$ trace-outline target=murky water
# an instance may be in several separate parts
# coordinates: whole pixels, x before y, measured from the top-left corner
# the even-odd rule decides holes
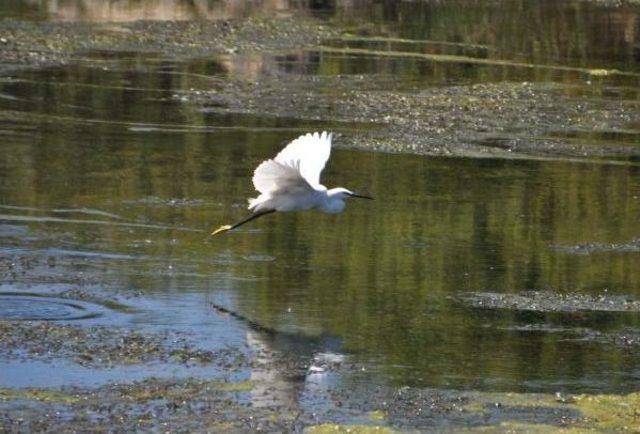
[[[255,63],[238,61],[232,56],[181,62],[138,53],[86,53],[70,65],[11,73],[0,82],[0,226],[3,289],[45,284],[79,286],[96,283],[124,293],[139,293],[154,302],[130,321],[150,328],[178,323],[201,336],[231,333],[236,345],[243,336],[238,324],[218,323],[207,302],[217,303],[263,326],[309,339],[317,351],[346,353],[375,377],[394,384],[498,390],[586,390],[617,391],[640,386],[640,346],[620,344],[614,336],[640,334],[640,312],[605,311],[544,313],[531,309],[485,309],[465,302],[464,294],[540,291],[640,298],[640,256],[636,247],[640,236],[640,168],[634,163],[613,164],[585,162],[430,158],[335,149],[323,179],[328,186],[340,185],[376,196],[376,202],[351,202],[344,214],[335,216],[311,212],[268,216],[241,230],[211,240],[207,235],[212,227],[244,217],[246,198],[253,195],[250,176],[257,163],[274,155],[288,141],[304,131],[327,129],[346,134],[364,125],[198,109],[187,102],[191,90],[224,86],[227,75],[244,65],[250,80]],[[638,97],[638,9],[609,9],[582,2],[544,2],[474,2],[459,15],[461,2],[429,3],[380,2],[364,17],[348,8],[325,11],[321,16],[331,24],[367,30],[371,37],[327,42],[327,50],[290,58],[265,54],[275,72],[291,75],[371,75],[370,88],[411,89],[506,80],[563,82],[563,91],[605,99]],[[612,132],[604,137],[587,137],[572,130],[557,134],[599,145],[600,140],[638,146],[638,131]],[[615,69],[629,73],[595,77],[597,89],[585,81],[585,69]],[[509,59],[507,64],[465,62],[464,55],[482,59]],[[390,57],[377,51],[384,50],[426,55]],[[50,266],[29,268],[29,257]],[[431,55],[462,56],[449,63]],[[20,268],[8,265],[17,258],[28,263]],[[375,40],[391,34],[398,40]]]

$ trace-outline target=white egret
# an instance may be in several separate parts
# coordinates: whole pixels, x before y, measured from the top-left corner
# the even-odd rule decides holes
[[[342,187],[328,189],[320,183],[320,175],[330,155],[332,135],[325,132],[315,133],[301,136],[289,143],[275,158],[264,161],[254,170],[253,181],[254,187],[261,194],[256,198],[249,199],[248,209],[252,212],[250,216],[232,225],[224,225],[213,231],[211,236],[234,229],[254,219],[278,211],[283,212],[316,209],[326,213],[341,213],[345,207],[345,199],[349,197],[368,199],[374,198],[358,194]]]

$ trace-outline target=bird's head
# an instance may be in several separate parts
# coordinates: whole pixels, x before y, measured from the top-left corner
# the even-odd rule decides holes
[[[339,187],[337,188],[333,188],[327,191],[327,195],[331,198],[341,199],[343,200],[350,197],[365,199],[373,200],[373,197],[356,193],[345,188]]]

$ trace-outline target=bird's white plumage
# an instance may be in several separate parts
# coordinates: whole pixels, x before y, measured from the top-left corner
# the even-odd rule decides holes
[[[339,213],[344,210],[346,197],[358,197],[368,199],[372,197],[357,194],[344,188],[333,188],[329,190],[320,183],[320,175],[330,155],[332,134],[324,132],[320,134],[316,132],[301,136],[289,143],[274,159],[266,160],[259,165],[254,172],[253,183],[260,195],[256,198],[249,199],[249,208],[252,212],[251,216],[233,225],[224,225],[213,231],[212,236],[234,229],[259,217],[277,211],[296,211],[314,209],[327,213]]]
[[[276,156],[275,161],[290,167],[296,168],[302,177],[314,188],[320,185],[320,175],[330,157],[332,133],[322,132],[321,134],[317,133],[309,133],[294,140],[290,143]]]
[[[284,165],[274,160],[266,160],[259,165],[254,172],[253,181],[254,186],[257,191],[263,194],[268,194],[277,192],[283,189],[290,188],[295,186],[306,189],[312,188],[301,175],[298,170],[292,167]]]
[[[249,200],[249,209],[257,212],[262,210],[271,209],[282,211],[309,209],[317,202],[316,193],[327,189],[320,184],[320,175],[330,155],[332,134],[324,132],[320,133],[315,132],[301,136],[289,143],[275,158],[262,162],[256,169],[253,176],[253,183],[256,190],[262,194],[257,198]]]
[[[324,167],[330,156],[332,135],[331,133],[323,132],[320,134],[316,132],[307,134],[299,137],[291,142],[272,160],[267,160],[259,166],[254,173],[253,181],[257,191],[262,193],[273,191],[274,186],[277,189],[280,185],[274,185],[274,167],[270,164],[266,164],[272,161],[284,166],[295,170],[311,187],[315,188],[320,185],[320,175]],[[281,172],[277,168],[275,171]]]

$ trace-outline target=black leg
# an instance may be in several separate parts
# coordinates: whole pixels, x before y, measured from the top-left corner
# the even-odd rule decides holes
[[[265,211],[257,212],[238,222],[232,225],[225,225],[221,226],[210,234],[213,235],[211,236],[234,229],[247,223],[259,217],[275,212],[275,210],[267,210]]]

